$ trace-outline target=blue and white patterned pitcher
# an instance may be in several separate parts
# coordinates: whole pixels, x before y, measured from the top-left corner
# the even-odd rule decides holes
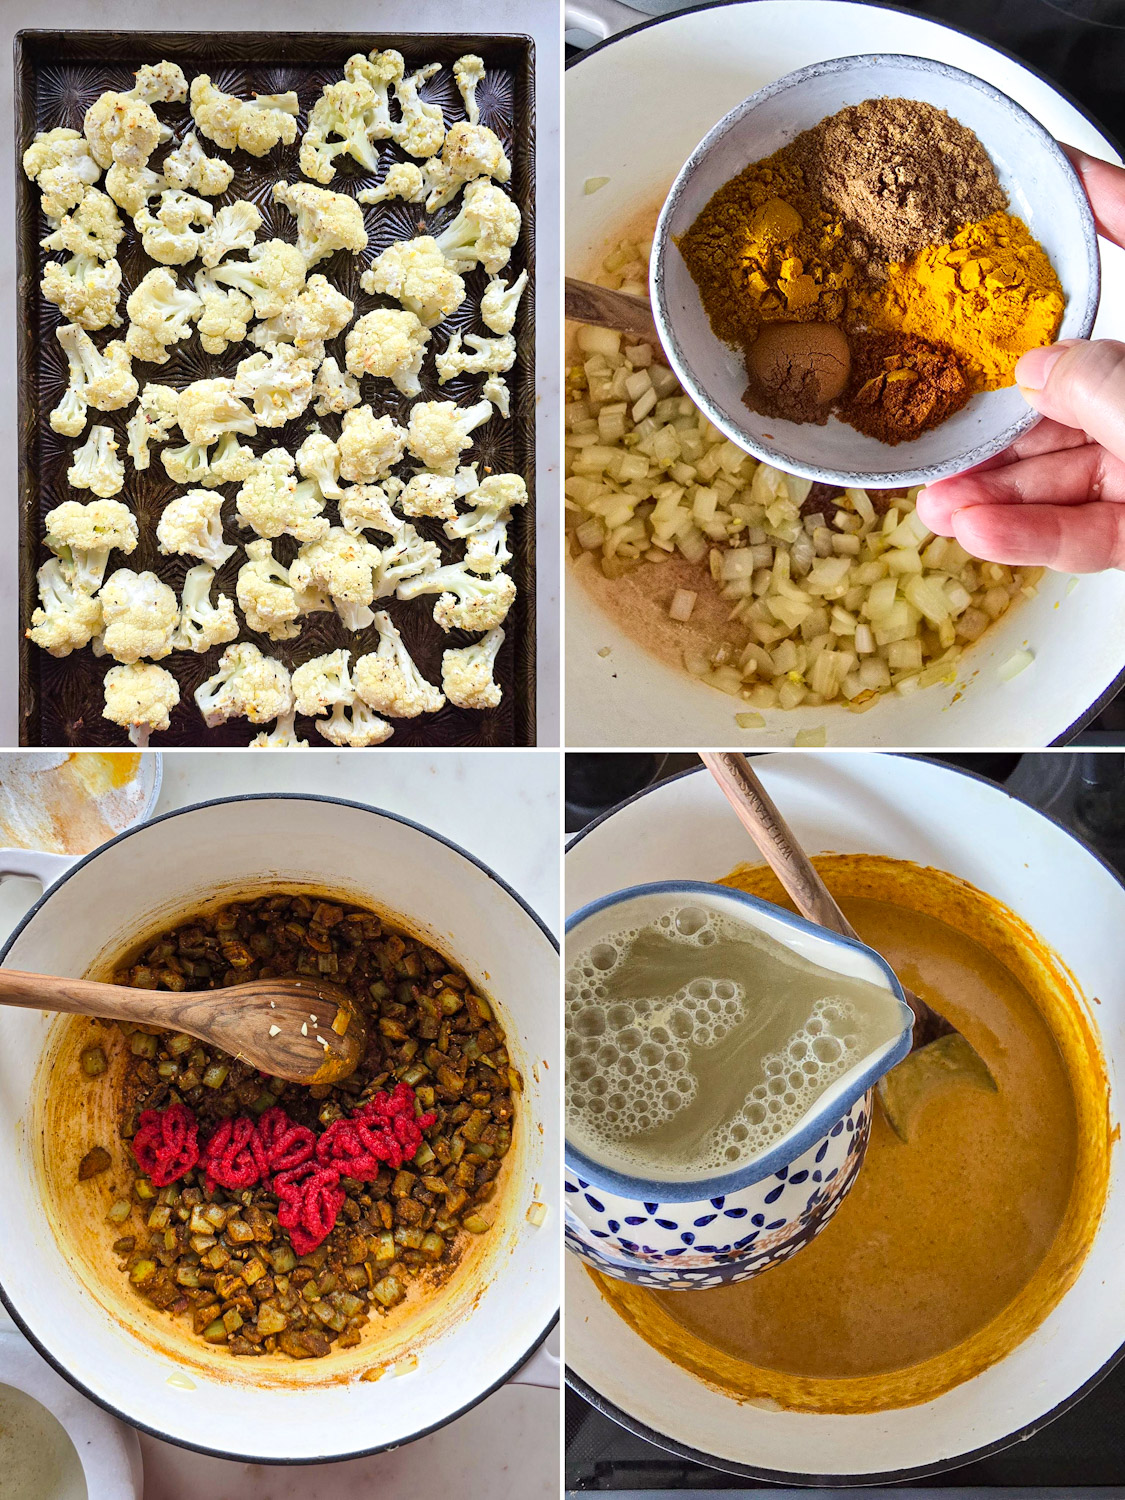
[[[565,1231],[567,1247],[603,1274],[664,1290],[712,1287],[744,1280],[791,1257],[821,1231],[842,1203],[861,1166],[869,1135],[873,1084],[910,1051],[913,1016],[893,971],[879,955],[856,940],[838,935],[741,891],[694,881],[667,881],[621,890],[582,907],[566,921],[570,947],[585,946],[594,919],[636,900],[656,895],[716,910],[759,930],[807,960],[846,977],[863,979],[889,991],[899,1002],[902,1027],[893,1039],[832,1084],[791,1131],[747,1165],[697,1181],[660,1181],[631,1176],[603,1166],[566,1140]]]

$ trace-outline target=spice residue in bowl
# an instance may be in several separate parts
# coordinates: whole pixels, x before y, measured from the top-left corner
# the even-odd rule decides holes
[[[718,190],[678,243],[716,336],[748,354],[747,404],[759,412],[799,422],[824,422],[831,411],[854,427],[889,444],[911,440],[953,415],[974,393],[1011,385],[1016,361],[1028,349],[1053,341],[1066,301],[1052,264],[1021,219],[1012,216],[991,162],[976,135],[946,112],[916,99],[879,98],[841,109],[763,161],[753,163]],[[856,365],[856,341],[871,332],[891,336],[892,343],[865,343],[863,397],[855,383],[812,402],[822,366],[821,345],[811,337],[769,377],[758,347],[766,331],[776,324],[830,327],[849,344]],[[870,363],[877,346],[885,351],[879,368]]]
[[[141,775],[142,756],[132,752],[51,753],[37,752],[6,755],[0,780],[0,846],[32,848],[63,854],[84,854],[130,825],[143,811],[150,786]]]

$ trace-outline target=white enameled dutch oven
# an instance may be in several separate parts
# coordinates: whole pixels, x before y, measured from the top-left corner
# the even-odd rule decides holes
[[[1116,149],[1086,116],[1034,71],[968,35],[892,8],[833,0],[753,0],[698,6],[654,21],[612,0],[567,0],[567,24],[606,39],[568,64],[565,98],[567,129],[565,201],[567,273],[588,278],[633,220],[648,212],[654,217],[686,159],[722,116],[767,84],[793,71],[832,58],[864,53],[903,54],[935,59],[986,80],[1030,112],[1052,135],[1098,156],[1119,161]],[[958,681],[903,697],[892,695],[863,715],[832,707],[770,712],[765,730],[741,731],[733,724],[738,702],[658,660],[605,613],[571,572],[567,590],[567,744],[692,748],[701,744],[787,746],[801,729],[825,726],[829,745],[1039,747],[1073,738],[1125,681],[1125,573],[1111,572],[1070,581],[1065,575],[1047,573],[1032,600],[1022,601],[967,654]],[[1125,337],[1125,252],[1100,240],[1103,292],[1093,337]],[[1009,681],[999,680],[998,668],[1027,645],[1035,662]]]
[[[251,1361],[178,1358],[173,1335],[158,1330],[139,1299],[123,1297],[120,1275],[91,1286],[81,1259],[53,1233],[44,1209],[39,1123],[45,1082],[41,1065],[60,1020],[41,1013],[4,1010],[0,1020],[0,1294],[19,1326],[57,1370],[96,1402],[159,1438],[226,1457],[259,1462],[312,1462],[394,1448],[461,1415],[522,1369],[557,1318],[559,1251],[558,949],[552,936],[516,893],[472,855],[424,827],[378,809],[324,797],[269,795],[216,800],[187,807],[130,830],[76,863],[47,888],[0,954],[9,968],[77,976],[98,968],[131,944],[220,894],[236,899],[270,886],[317,888],[379,909],[446,953],[494,1002],[524,1084],[502,1206],[481,1255],[434,1294],[409,1350],[417,1366],[370,1381],[333,1375],[332,1360],[292,1362],[292,1372],[257,1385]],[[542,1352],[522,1377],[552,1384]],[[541,1227],[526,1218],[533,1200],[548,1205]],[[367,1348],[373,1366],[381,1355],[377,1333]]]
[[[1125,1170],[1119,1149],[1112,1152],[1107,1204],[1086,1258],[1073,1284],[1038,1328],[1004,1358],[971,1379],[924,1404],[866,1415],[822,1415],[747,1405],[700,1380],[662,1355],[621,1320],[576,1258],[567,1256],[567,1377],[583,1396],[620,1423],[667,1449],[722,1469],[780,1482],[841,1485],[914,1479],[979,1458],[1025,1437],[1078,1400],[1125,1353]],[[922,760],[886,755],[823,753],[761,756],[755,767],[804,849],[815,852],[867,852],[911,861],[958,875],[1014,910],[1069,967],[1089,1009],[1107,1066],[1112,1117],[1125,1055],[1125,981],[1119,936],[1125,927],[1125,890],[1115,874],[1067,831],[992,784]],[[642,880],[717,878],[758,857],[718,788],[702,769],[659,784],[605,815],[569,845],[566,861],[566,902],[572,908]]]

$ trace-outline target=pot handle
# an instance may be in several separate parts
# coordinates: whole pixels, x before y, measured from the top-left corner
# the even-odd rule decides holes
[[[81,856],[65,855],[39,850],[19,848],[2,848],[0,852],[0,881],[12,876],[24,876],[38,879],[46,890],[76,864]]]
[[[565,30],[582,32],[604,41],[619,32],[632,27],[645,18],[644,14],[617,0],[565,0]]]
[[[560,1386],[560,1360],[558,1354],[551,1349],[546,1340],[531,1356],[509,1379],[509,1384],[523,1384],[555,1389]]]

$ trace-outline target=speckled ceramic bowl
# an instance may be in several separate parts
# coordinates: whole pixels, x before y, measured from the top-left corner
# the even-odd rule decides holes
[[[749,97],[723,117],[693,151],[676,178],[658,221],[651,262],[651,300],[664,348],[687,393],[725,435],[758,458],[795,474],[834,484],[888,489],[918,485],[961,471],[1003,450],[1038,420],[1015,387],[979,394],[949,420],[910,443],[890,447],[831,417],[826,426],[781,421],[751,412],[741,400],[747,379],[740,354],[715,338],[675,239],[688,229],[715,191],[751,163],[766,157],[838,109],[880,96],[916,98],[945,110],[977,134],[991,157],[1013,213],[1024,219],[1051,259],[1068,298],[1059,338],[1085,338],[1092,328],[1099,300],[1100,268],[1094,219],[1079,179],[1055,139],[1023,107],[984,80],[930,58],[869,54],[825,60],[786,75]]]
[[[653,919],[671,900],[718,910],[767,934],[801,956],[839,974],[870,981],[897,997],[901,1028],[892,1040],[839,1077],[777,1143],[745,1165],[704,1180],[672,1181],[637,1178],[606,1167],[566,1141],[565,1230],[567,1247],[602,1273],[639,1284],[667,1289],[705,1288],[745,1280],[793,1256],[825,1227],[844,1199],[861,1166],[870,1131],[871,1087],[910,1050],[913,1018],[895,974],[878,954],[855,939],[840,936],[745,892],[696,881],[669,880],[627,888],[588,903],[567,919],[567,950],[584,949],[614,929]]]

